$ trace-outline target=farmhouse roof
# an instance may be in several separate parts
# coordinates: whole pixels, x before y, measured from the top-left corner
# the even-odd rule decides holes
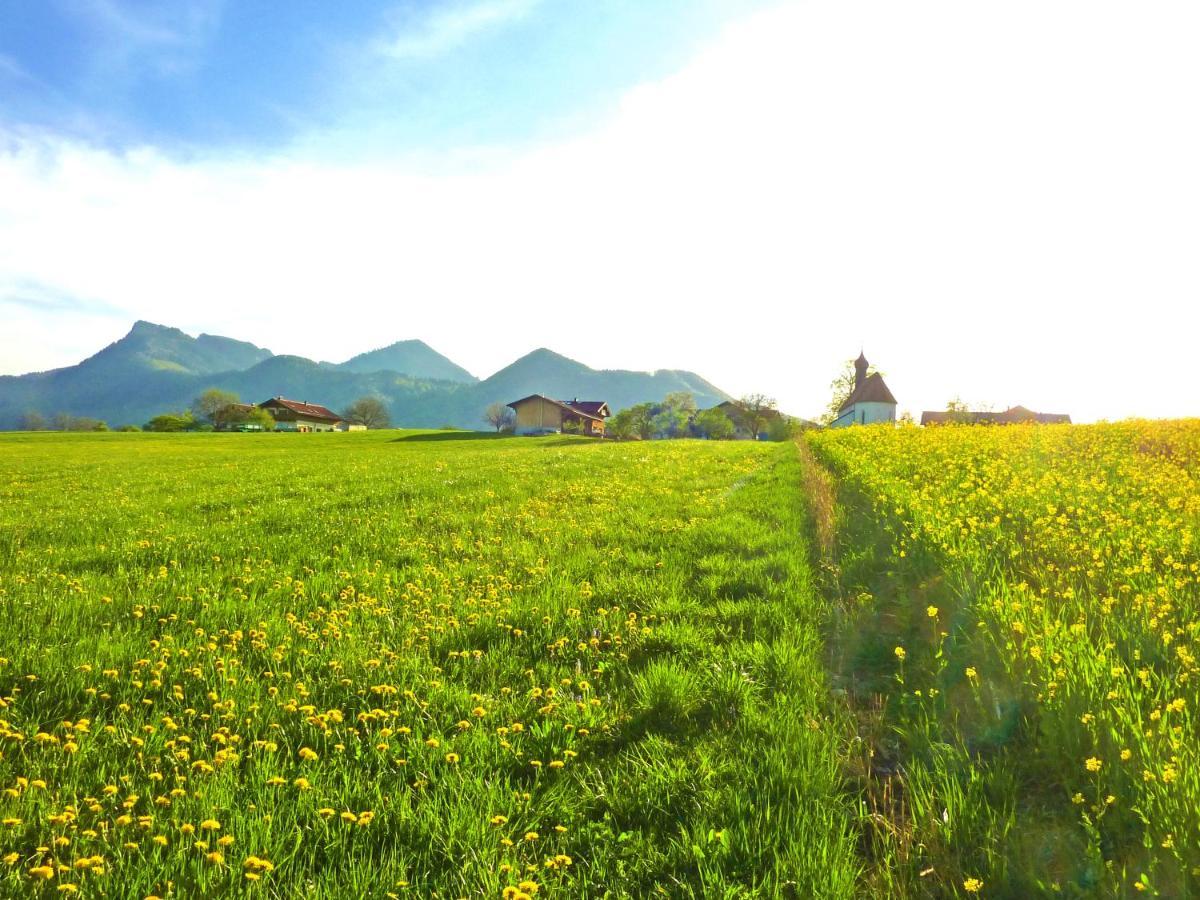
[[[574,409],[589,415],[601,417],[606,417],[611,414],[606,401],[583,401],[575,399],[566,403],[567,405]]]
[[[550,398],[540,394],[534,394],[506,404],[511,408],[516,409],[521,405],[529,401],[539,399],[559,407],[577,416],[595,421],[603,422],[603,416],[608,415],[606,402],[598,401],[574,401],[570,403]],[[594,407],[596,412],[587,411]],[[603,412],[598,411],[603,408]]]
[[[1071,424],[1070,414],[1037,413],[1018,405],[1001,412],[983,411],[956,412],[946,411],[926,411],[921,414],[921,425],[956,423],[985,424],[983,423],[1000,424],[1035,423],[1040,424]]]
[[[873,373],[865,378],[859,386],[855,388],[839,409],[839,412],[843,412],[858,403],[875,402],[895,405],[897,402],[879,373]]]
[[[335,421],[341,421],[343,417],[321,405],[291,400],[281,397],[274,397],[260,404],[260,407],[273,407],[286,409],[297,415],[307,418]]]

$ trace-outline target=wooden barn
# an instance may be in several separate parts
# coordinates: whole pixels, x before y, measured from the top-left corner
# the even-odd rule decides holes
[[[603,436],[605,432],[605,419],[611,414],[606,401],[581,401],[577,399],[562,401],[535,394],[507,404],[515,413],[514,433],[521,435],[532,435],[571,432],[592,436]]]

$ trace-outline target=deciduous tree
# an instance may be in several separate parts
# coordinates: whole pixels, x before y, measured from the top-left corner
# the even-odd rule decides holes
[[[485,410],[483,418],[498,433],[512,428],[515,421],[515,414],[514,409],[498,401],[490,404]]]
[[[39,412],[30,410],[23,415],[21,419],[20,429],[26,431],[39,431],[46,430],[47,426],[46,420]]]
[[[668,393],[653,415],[653,430],[656,436],[666,438],[675,438],[686,434],[689,421],[696,410],[695,397],[689,392],[682,391]]]
[[[745,395],[737,402],[735,414],[741,426],[756,440],[765,429],[768,422],[776,413],[776,401],[760,393]]]
[[[729,417],[722,409],[714,407],[700,412],[696,415],[694,422],[697,431],[702,437],[712,440],[726,440],[732,438],[735,430],[733,421]]]
[[[179,432],[193,430],[197,424],[193,413],[189,410],[179,413],[165,413],[154,417],[144,425],[144,431],[157,432]]]
[[[237,407],[241,403],[237,394],[216,388],[209,388],[202,393],[192,402],[192,412],[197,419],[209,423],[215,428],[227,427],[243,417]]]
[[[377,397],[368,395],[356,400],[346,408],[343,414],[343,418],[350,423],[362,425],[369,429],[375,429],[386,428],[390,426],[390,416],[387,407],[382,400]]]
[[[269,411],[260,407],[255,407],[246,414],[244,421],[245,425],[256,425],[264,431],[273,431],[275,427],[276,423],[274,418]]]

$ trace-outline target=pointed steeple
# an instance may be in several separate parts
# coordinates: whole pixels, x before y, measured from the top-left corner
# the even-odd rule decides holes
[[[865,357],[864,353],[860,350],[860,356],[854,361],[855,371],[855,389],[860,388],[866,377],[869,366],[869,364]]]

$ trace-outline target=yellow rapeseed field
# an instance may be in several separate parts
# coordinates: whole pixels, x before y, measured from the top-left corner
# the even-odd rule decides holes
[[[1191,895],[1200,889],[1200,741],[1196,725],[1200,627],[1200,488],[1200,421],[1134,422],[1088,426],[860,428],[814,435],[810,444],[843,485],[843,566],[854,571],[865,612],[854,618],[889,630],[877,640],[876,659],[890,649],[886,714],[906,762],[909,796],[894,815],[906,837],[883,842],[929,882],[1004,895]],[[861,639],[854,648],[859,666],[866,657]]]

